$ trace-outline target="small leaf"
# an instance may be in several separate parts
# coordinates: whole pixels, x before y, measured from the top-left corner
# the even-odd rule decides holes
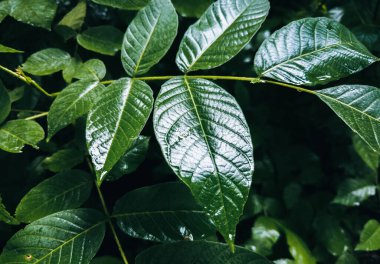
[[[2,199],[0,195],[0,221],[2,221],[7,224],[12,225],[18,225],[19,223],[19,221],[12,216],[11,215],[6,209],[5,206],[2,202]]]
[[[253,171],[253,149],[248,125],[240,108],[235,99],[223,89],[210,81],[201,79],[191,79],[187,77],[178,77],[170,80],[163,85],[156,101],[154,117],[153,121],[156,137],[161,146],[165,159],[177,175],[191,190],[196,199],[209,215],[212,220],[227,242],[232,246],[235,235],[235,228],[243,211],[244,205],[248,197]]]
[[[370,251],[380,250],[380,224],[377,220],[373,219],[370,219],[365,225],[361,233],[360,238],[360,242],[355,248],[355,250]]]
[[[89,80],[101,80],[105,77],[106,73],[106,67],[104,63],[101,60],[97,59],[91,59],[82,64],[76,69],[76,73],[74,74],[74,78],[78,79]]]
[[[137,10],[142,8],[148,4],[150,0],[91,0],[94,2],[98,4],[104,5],[116,8],[128,10]]]
[[[364,179],[347,179],[339,186],[338,193],[332,202],[334,203],[341,204],[347,206],[359,206],[361,202],[365,201],[370,197],[375,195],[377,188],[375,184],[371,183]]]
[[[57,8],[57,4],[55,0],[9,0],[10,8],[10,16],[21,22],[28,24],[32,26],[41,27],[50,30],[52,21],[53,21]]]
[[[92,187],[92,176],[86,173],[78,170],[74,170],[58,174],[45,180],[30,190],[22,199],[16,209],[16,218],[22,222],[29,223],[53,213],[69,209],[73,209],[82,205],[89,197]]]
[[[58,131],[72,123],[78,118],[88,113],[98,98],[105,87],[97,81],[85,80],[80,80],[69,85],[63,90],[59,94],[52,104],[50,110],[48,114],[48,140],[50,140]]]
[[[316,95],[330,107],[336,114],[376,152],[380,154],[380,90],[376,87],[361,85],[343,85],[317,91]]]
[[[246,247],[257,253],[261,255],[267,256],[272,254],[272,249],[273,247],[280,237],[280,233],[277,226],[270,222],[266,221],[265,222],[265,218],[258,218],[252,230],[252,238]]]
[[[121,57],[124,68],[129,75],[132,76],[140,75],[148,72],[151,67],[158,63],[167,52],[172,44],[177,33],[178,25],[178,18],[175,9],[169,0],[152,0],[146,7],[139,11],[128,27],[124,36]]]
[[[197,22],[188,29],[180,45],[178,55],[177,53],[176,62],[181,71],[188,72],[203,69],[210,69],[221,65],[228,61],[238,53],[252,38],[261,26],[269,12],[269,2],[266,0],[218,0],[207,9]]]
[[[4,45],[0,44],[0,53],[23,53],[23,51],[18,50]]]
[[[7,118],[11,110],[11,100],[9,94],[6,89],[4,85],[0,79],[0,124]]]
[[[162,242],[186,240],[200,239],[206,236],[214,233],[214,229],[207,217],[206,213],[201,210],[192,197],[188,189],[182,183],[166,183],[143,188],[127,193],[116,204],[113,213],[113,217],[116,217],[118,226],[127,234],[133,237],[154,241]]]
[[[353,145],[357,153],[361,158],[367,165],[371,169],[376,172],[379,166],[380,160],[380,154],[375,152],[371,147],[356,134],[354,134],[353,139]]]
[[[65,26],[70,28],[74,30],[80,30],[83,24],[85,19],[87,6],[86,5],[86,1],[82,0],[80,0],[76,6],[69,12],[64,16],[58,24],[58,26]]]
[[[219,243],[203,241],[196,241],[192,242],[181,242],[164,244],[150,248],[136,257],[136,264],[166,264],[173,263],[189,264],[198,263],[217,264],[221,263],[236,264],[270,264],[271,262],[265,258],[253,252],[237,246],[235,253],[232,253],[229,249],[227,245]]]
[[[0,148],[8,152],[17,153],[21,153],[24,145],[29,145],[37,149],[38,149],[37,143],[44,139],[44,131],[40,125],[36,122],[31,120],[23,120],[15,120],[9,121],[3,125],[0,129]]]
[[[141,132],[147,121],[153,107],[153,92],[147,84],[141,81],[128,78],[122,78],[114,82],[103,91],[99,96],[100,99],[91,110],[88,116],[86,130],[86,137],[88,149],[94,165],[99,183],[103,181],[106,175],[115,165],[126,151],[130,148]]]
[[[113,56],[116,52],[120,50],[121,48],[123,37],[123,33],[115,27],[107,25],[102,25],[104,26],[99,26],[90,28],[86,30],[77,36],[77,41],[79,45],[88,50],[102,54],[107,55]]]
[[[76,209],[56,213],[38,220],[28,225],[22,230],[17,232],[6,244],[0,257],[0,263],[45,263],[68,264],[76,264],[80,263],[87,264],[96,254],[103,240],[105,232],[105,217],[97,211],[90,209]]]
[[[195,17],[199,18],[205,11],[214,1],[215,0],[194,0],[190,1],[186,0],[172,0],[173,4],[180,15],[184,17]]]
[[[61,149],[56,152],[52,155],[48,157],[45,158],[42,162],[43,167],[55,173],[62,172],[69,170],[78,165],[82,163],[84,159],[84,155],[81,151],[74,149],[70,148],[68,149]]]
[[[39,76],[49,75],[56,72],[63,70],[66,66],[70,64],[70,55],[65,51],[59,49],[53,48],[49,48],[37,52],[31,55],[22,66],[22,70],[28,73]]]
[[[295,21],[277,31],[264,41],[256,54],[254,62],[256,73],[261,77],[265,77],[292,84],[313,86],[319,84],[324,84],[347,76],[366,68],[378,59],[369,52],[365,46],[358,41],[354,35],[346,27],[331,19],[322,18],[307,18]]]
[[[73,57],[70,59],[70,63],[63,69],[62,74],[63,78],[66,82],[67,83],[71,83],[73,79],[75,74],[77,73],[77,69],[82,65],[82,62],[80,58],[77,57]]]
[[[139,136],[134,142],[133,144],[115,165],[109,173],[105,179],[109,181],[114,181],[120,178],[124,175],[129,174],[135,171],[141,164],[144,160],[146,156],[148,150],[150,137],[143,136]]]
[[[25,89],[25,86],[22,86],[18,87],[12,90],[8,91],[8,92],[10,99],[11,103],[17,102],[18,101],[23,98]]]

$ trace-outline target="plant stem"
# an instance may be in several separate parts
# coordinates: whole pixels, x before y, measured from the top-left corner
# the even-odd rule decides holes
[[[35,115],[25,118],[25,120],[32,120],[37,119],[41,117],[47,116],[48,114],[48,112],[42,112],[42,113]]]
[[[24,76],[1,65],[0,64],[0,69],[17,78],[28,84],[33,86],[41,92],[47,96],[52,97],[54,97],[58,95],[58,93],[49,93],[45,90],[35,81],[31,78],[27,76]]]
[[[215,80],[230,80],[241,81],[256,82],[260,82],[260,79],[255,77],[246,77],[230,76],[226,76],[206,75],[186,75],[187,80],[188,79],[194,79],[199,78]],[[167,80],[168,80],[172,78],[179,77],[181,76],[149,76],[145,77],[138,77],[134,79],[145,81]]]
[[[298,86],[292,85],[285,83],[274,81],[268,80],[264,80],[260,79],[260,82],[265,83],[273,84],[275,85],[284,87],[296,90],[299,92],[304,92],[315,95],[316,94],[318,94],[315,91],[303,88]]]

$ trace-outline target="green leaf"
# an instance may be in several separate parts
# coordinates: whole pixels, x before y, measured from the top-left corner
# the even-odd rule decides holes
[[[0,24],[4,18],[9,15],[10,11],[10,7],[9,2],[8,0],[3,0],[5,1],[0,2]]]
[[[153,92],[147,84],[141,81],[128,78],[122,78],[114,82],[103,91],[99,96],[100,99],[91,110],[88,116],[86,130],[86,137],[88,149],[97,174],[98,182],[104,181],[105,176],[132,145],[139,135],[145,125],[153,107]]]
[[[49,75],[62,70],[68,65],[70,64],[71,57],[67,52],[59,49],[53,48],[49,48],[37,52],[31,55],[22,66],[22,70],[28,73],[39,76]]]
[[[380,154],[375,152],[371,147],[356,134],[354,134],[353,137],[353,145],[357,153],[361,158],[367,165],[371,169],[376,172],[379,166],[380,160]]]
[[[361,85],[343,85],[317,91],[316,95],[330,107],[335,113],[377,153],[380,153],[380,90],[376,87]]]
[[[50,30],[52,21],[53,21],[57,8],[57,4],[55,0],[9,0],[10,8],[10,16],[21,22],[28,24],[32,26],[41,27]]]
[[[142,8],[148,4],[150,0],[91,0],[94,2],[98,4],[104,5],[116,8],[128,10],[137,10]]]
[[[136,264],[163,264],[174,263],[189,264],[198,263],[217,264],[221,263],[232,264],[270,264],[271,262],[263,257],[255,253],[241,247],[237,247],[235,253],[232,253],[229,249],[227,245],[219,243],[203,241],[198,241],[190,242],[179,242],[159,245],[148,249],[136,257]]]
[[[77,208],[83,204],[89,197],[92,187],[92,176],[80,170],[72,170],[54,176],[45,180],[30,190],[22,199],[16,209],[16,218],[22,222],[29,223],[46,216],[64,210]]]
[[[358,41],[354,35],[344,26],[333,20],[320,17],[322,18],[307,18],[295,21],[277,31],[264,41],[255,56],[254,65],[257,74],[261,77],[265,77],[292,84],[313,86],[319,84],[324,84],[347,76],[366,68],[378,59],[369,52],[365,46]]]
[[[0,124],[7,118],[11,110],[11,100],[9,94],[6,89],[4,85],[0,79]]]
[[[123,33],[115,27],[107,25],[102,25],[104,26],[99,26],[90,28],[86,30],[77,36],[77,41],[79,45],[88,50],[102,54],[107,55],[113,56],[118,51],[121,49],[123,38]]]
[[[72,57],[70,60],[70,63],[63,69],[62,73],[63,79],[64,79],[66,83],[71,83],[74,77],[77,73],[77,69],[82,65],[82,62],[80,58],[76,57]]]
[[[276,225],[273,225],[273,223],[267,221],[263,218],[258,218],[254,226],[251,231],[252,231],[252,238],[246,247],[257,253],[261,255],[267,256],[272,254],[272,249],[273,247],[280,237],[280,233]]]
[[[16,233],[7,243],[3,250],[2,255],[0,255],[0,263],[44,263],[67,264],[88,264],[98,251],[104,237],[105,231],[105,217],[97,211],[90,209],[76,209],[56,213],[36,221],[28,225],[22,230]]]
[[[351,242],[346,232],[340,225],[337,219],[330,215],[323,215],[316,218],[314,225],[317,237],[320,241],[332,255],[337,256],[341,255],[348,249],[352,248]]]
[[[368,180],[362,179],[347,179],[340,185],[338,191],[337,195],[332,202],[334,203],[341,204],[347,206],[359,206],[362,202],[366,200],[370,197],[375,195],[377,187],[374,183],[369,182]]]
[[[18,87],[12,90],[8,91],[8,92],[10,99],[11,103],[13,103],[20,100],[24,95],[25,87],[26,86],[22,86]]]
[[[149,71],[151,67],[158,63],[167,52],[172,44],[177,34],[178,24],[178,18],[175,9],[169,0],[152,0],[146,7],[139,11],[137,15],[132,21],[128,27],[124,36],[121,58],[125,71],[131,76],[141,75]]]
[[[199,18],[205,11],[214,1],[212,0],[194,0],[190,1],[186,0],[172,0],[173,4],[180,15],[184,17],[195,17]]]
[[[76,6],[69,12],[64,16],[58,24],[58,26],[65,26],[74,30],[80,30],[84,22],[84,21],[86,14],[87,4],[86,6],[86,1],[82,0],[80,0]]]
[[[59,94],[52,104],[47,118],[48,120],[48,140],[50,140],[58,131],[72,123],[78,118],[88,113],[94,104],[94,103],[100,96],[101,92],[106,88],[101,84],[97,81],[87,80],[80,80],[69,85],[63,90]]]
[[[365,225],[360,235],[360,241],[355,248],[355,250],[370,251],[375,251],[380,249],[380,223],[376,220],[374,219],[370,219]]]
[[[347,251],[345,251],[338,259],[336,263],[334,264],[360,264],[358,260],[356,259],[354,255]]]
[[[23,120],[15,120],[9,121],[3,125],[0,129],[0,149],[3,149],[5,151],[15,153],[21,153],[24,145],[29,145],[37,149],[38,149],[37,143],[44,139],[44,131],[40,125],[36,122],[31,120]]]
[[[205,212],[197,205],[188,189],[182,183],[164,183],[135,190],[126,194],[116,203],[113,213],[113,217],[116,217],[118,226],[127,234],[131,236],[147,240],[162,242],[200,239],[215,232],[213,227],[209,221]]]
[[[110,256],[101,256],[103,257],[98,257],[94,258],[91,262],[91,264],[123,264],[122,261],[114,257]]]
[[[18,50],[4,45],[0,44],[0,53],[23,53],[23,51]]]
[[[77,67],[76,71],[74,75],[74,78],[78,79],[97,80],[101,80],[105,77],[106,73],[106,67],[104,63],[101,60],[97,59],[91,59]]]
[[[69,148],[67,149],[61,149],[56,152],[52,155],[48,157],[45,158],[42,162],[43,167],[51,171],[56,173],[66,171],[71,169],[77,165],[81,164],[83,162],[84,158],[84,154],[80,151],[75,149]]]
[[[188,72],[203,69],[209,69],[217,67],[228,61],[238,53],[252,38],[261,26],[269,12],[269,2],[266,0],[218,0],[207,9],[197,22],[188,29],[180,45],[178,55],[177,53],[176,62],[181,71]]]
[[[134,142],[133,144],[115,165],[109,173],[105,179],[109,181],[114,181],[120,178],[124,175],[129,174],[135,171],[141,164],[144,160],[146,156],[148,149],[149,145],[150,137],[143,136],[139,136]]]
[[[12,216],[11,215],[6,209],[4,204],[2,203],[2,199],[0,195],[0,221],[1,221],[7,224],[12,225],[18,225],[19,223],[19,221]]]
[[[291,208],[299,201],[301,192],[302,192],[302,186],[296,183],[291,183],[287,185],[286,185],[283,192],[283,197],[285,204],[287,208]]]
[[[248,125],[240,108],[235,99],[223,89],[210,81],[201,79],[192,79],[185,77],[178,77],[170,80],[163,85],[156,102],[153,122],[156,136],[163,152],[166,160],[177,175],[191,190],[196,199],[209,215],[212,220],[227,242],[232,246],[235,236],[235,228],[243,211],[244,205],[247,200],[252,178],[253,168],[253,149]]]

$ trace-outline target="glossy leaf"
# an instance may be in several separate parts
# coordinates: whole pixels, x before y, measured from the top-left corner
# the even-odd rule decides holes
[[[305,18],[291,23],[277,31],[264,41],[256,54],[254,62],[256,73],[261,77],[266,77],[288,83],[299,85],[307,85],[312,86],[325,83],[342,78],[366,68],[378,59],[369,52],[365,46],[358,41],[354,35],[344,26],[333,20],[326,18]]]
[[[63,70],[70,62],[70,55],[65,51],[59,49],[53,48],[49,48],[37,52],[31,55],[22,66],[22,70],[28,73],[39,76],[49,75],[56,72]]]
[[[348,206],[359,206],[361,202],[365,201],[370,197],[375,195],[377,187],[374,183],[368,182],[368,180],[362,179],[346,179],[339,187],[338,192],[336,197],[334,198],[333,203],[341,204]]]
[[[44,131],[40,125],[36,122],[31,120],[23,120],[15,120],[9,121],[3,125],[0,129],[0,149],[4,150],[8,152],[17,153],[21,153],[24,146],[29,145],[37,149],[38,149],[37,143],[44,139]]]
[[[51,171],[56,173],[66,171],[71,169],[77,165],[81,164],[83,162],[84,158],[84,153],[78,150],[72,148],[68,148],[66,149],[61,149],[56,152],[52,155],[48,157],[45,158],[42,162],[43,167]]]
[[[209,221],[205,212],[197,205],[188,189],[182,183],[165,183],[135,190],[124,195],[116,204],[113,213],[113,217],[116,217],[118,226],[127,234],[131,236],[147,240],[162,242],[200,239],[215,232],[213,227]]]
[[[109,173],[105,180],[114,181],[120,178],[124,175],[129,174],[135,171],[141,164],[144,160],[146,156],[148,149],[149,145],[150,137],[143,136],[139,136],[134,142],[133,144],[115,165]]]
[[[380,250],[380,224],[377,220],[373,219],[370,219],[365,225],[361,233],[360,237],[360,241],[354,250],[371,251]]]
[[[180,45],[178,55],[177,53],[176,62],[181,71],[188,72],[203,69],[210,69],[221,65],[228,61],[238,53],[252,38],[261,26],[269,12],[269,2],[266,0],[218,0],[207,9],[197,22],[188,29]]]
[[[7,118],[11,110],[11,100],[9,94],[1,80],[0,81],[0,124]]]
[[[0,195],[0,221],[1,221],[7,224],[14,225],[18,225],[19,223],[19,221],[10,214],[7,210],[5,206],[2,202],[2,199]]]
[[[0,53],[23,53],[23,51],[18,50],[4,45],[0,44]]]
[[[106,73],[106,68],[104,64],[101,60],[97,59],[91,59],[78,66],[74,75],[74,78],[78,79],[97,80],[101,80],[105,77]]]
[[[376,87],[361,85],[344,85],[321,90],[320,90],[315,94],[330,107],[336,114],[376,152],[380,154],[380,90]]]
[[[148,4],[149,2],[149,0],[91,0],[94,2],[98,4],[104,5],[116,8],[128,10],[137,10],[142,8]]]
[[[67,264],[88,264],[95,255],[99,248],[104,237],[105,229],[105,220],[103,215],[97,211],[90,209],[76,209],[56,213],[38,220],[28,225],[22,230],[16,233],[7,243],[0,257],[0,263],[44,263]]]
[[[167,52],[172,44],[177,33],[178,25],[178,18],[175,10],[170,0],[152,0],[146,7],[139,11],[136,17],[132,21],[125,32],[122,48],[121,57],[124,68],[129,75],[132,76],[140,75],[148,72],[151,67],[158,63]]]
[[[16,209],[16,218],[22,222],[29,223],[48,215],[64,210],[77,208],[83,204],[89,197],[92,187],[92,176],[86,173],[78,170],[74,170],[58,174],[43,181],[28,192],[22,199]]]
[[[66,82],[67,83],[71,83],[73,80],[74,76],[77,72],[77,70],[82,64],[82,62],[80,58],[76,57],[72,57],[70,60],[70,63],[63,69],[62,74],[63,78]]]
[[[354,148],[363,161],[366,163],[369,168],[376,172],[379,166],[380,162],[380,154],[375,152],[371,147],[356,134],[354,134],[353,139],[353,144]]]
[[[85,80],[82,80],[75,82],[68,86],[63,90],[59,94],[51,106],[50,110],[48,114],[48,140],[50,140],[58,131],[72,123],[78,118],[88,113],[94,104],[94,103],[99,97],[105,87],[97,81]]]
[[[102,99],[97,102],[88,115],[86,130],[86,137],[88,149],[97,174],[98,181],[101,182],[126,151],[130,148],[141,132],[150,114],[153,107],[153,92],[147,84],[141,81],[128,78],[122,78],[114,82],[98,96]]]
[[[77,41],[79,45],[88,50],[102,54],[112,56],[121,49],[121,46],[123,38],[123,33],[115,27],[107,25],[103,25],[101,26],[93,27],[86,30],[77,36]]]
[[[207,80],[178,77],[168,81],[163,85],[155,103],[154,124],[155,133],[166,160],[177,175],[191,190],[196,199],[210,216],[217,228],[229,244],[233,245],[235,234],[235,228],[243,211],[244,205],[247,199],[253,172],[253,149],[249,129],[241,109],[234,98],[224,90],[212,82]]]
[[[57,4],[55,0],[9,0],[10,8],[10,16],[21,22],[28,24],[32,26],[41,27],[50,30],[51,24],[54,18],[57,8]]]
[[[202,241],[195,241],[193,242],[181,242],[165,244],[153,247],[138,255],[136,259],[136,264],[174,264],[178,263],[185,264],[191,264],[195,263],[204,264],[243,264],[241,263],[250,264],[270,264],[271,262],[263,257],[253,252],[237,246],[235,253],[232,253],[229,249],[227,245],[219,243]]]
[[[199,18],[205,11],[214,1],[215,0],[194,0],[190,1],[186,0],[172,0],[173,4],[180,15],[184,17],[195,17]]]

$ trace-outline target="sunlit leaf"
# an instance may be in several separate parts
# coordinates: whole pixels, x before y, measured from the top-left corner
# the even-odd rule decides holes
[[[360,241],[358,245],[356,246],[355,250],[370,251],[380,250],[380,224],[377,220],[373,219],[370,219],[365,225],[361,233],[360,237]]]
[[[4,45],[0,44],[0,53],[23,53],[23,51],[18,50]]]
[[[370,197],[376,195],[377,186],[373,183],[372,183],[365,179],[347,179],[340,185],[338,191],[337,195],[332,202],[335,203],[344,205],[349,206],[359,206],[361,202],[365,201]]]

